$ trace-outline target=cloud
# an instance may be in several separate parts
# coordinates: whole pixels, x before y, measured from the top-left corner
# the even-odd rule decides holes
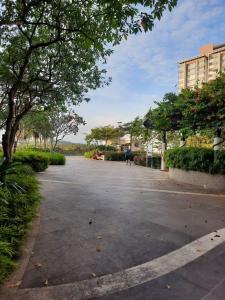
[[[164,93],[177,90],[177,62],[181,60],[198,54],[199,47],[210,42],[217,44],[225,42],[225,21],[224,17],[225,5],[224,0],[206,0],[202,1],[190,0],[178,1],[178,5],[171,13],[167,12],[161,20],[156,23],[152,32],[130,36],[127,41],[123,41],[120,45],[116,47],[106,66],[109,76],[112,76],[113,80],[112,84],[108,87],[103,88],[90,93],[91,99],[90,103],[81,105],[77,110],[84,118],[87,122],[87,126],[81,129],[81,132],[86,132],[96,126],[105,125],[110,123],[114,124],[118,121],[127,121],[131,120],[138,115],[144,115],[148,108],[153,105],[153,100],[160,100]],[[83,141],[83,135],[79,133],[77,137],[71,139],[75,141]]]

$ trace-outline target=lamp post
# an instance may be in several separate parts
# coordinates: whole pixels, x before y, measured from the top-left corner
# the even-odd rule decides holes
[[[150,120],[146,119],[143,123],[144,126],[148,131],[149,134],[149,130],[153,128],[152,124]],[[149,142],[147,142],[146,149],[146,167],[148,167],[148,150]],[[151,160],[151,167],[152,165],[152,158]]]
[[[119,130],[118,133],[119,133],[118,136],[118,144],[119,148],[117,149],[121,150],[120,141],[120,130],[122,122],[120,121],[121,122],[117,122]]]

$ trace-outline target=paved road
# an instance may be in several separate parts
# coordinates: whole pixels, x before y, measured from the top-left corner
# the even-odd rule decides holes
[[[205,190],[188,185],[178,184],[169,180],[167,173],[136,166],[127,166],[123,163],[85,160],[79,157],[69,157],[66,166],[52,166],[46,172],[38,175],[41,182],[43,199],[41,207],[41,221],[40,230],[35,243],[34,249],[22,281],[21,289],[43,287],[47,279],[48,286],[54,286],[98,278],[103,275],[112,274],[146,263],[169,253],[184,246],[209,233],[225,227],[225,197],[214,195],[207,195]],[[191,300],[220,300],[225,299],[225,243],[223,242],[210,251],[199,255],[200,257],[162,276],[152,276],[152,280],[139,282],[140,273],[136,277],[136,283],[121,290],[115,288],[107,295],[100,293],[101,297],[90,296],[84,299],[125,300],[139,299],[144,300]],[[67,294],[48,299],[81,299],[67,290]],[[167,264],[168,258],[165,263],[160,262],[159,271]],[[40,300],[49,298],[45,294]],[[22,297],[30,300],[32,296]],[[214,243],[214,237],[208,241]]]

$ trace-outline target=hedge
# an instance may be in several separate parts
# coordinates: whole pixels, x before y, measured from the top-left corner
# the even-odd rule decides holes
[[[14,174],[7,175],[7,181],[16,182],[22,188],[22,192],[20,191],[16,192],[15,190],[9,193],[7,189],[3,187],[0,187],[0,284],[6,276],[15,268],[15,259],[19,254],[20,247],[29,224],[35,214],[37,205],[40,199],[38,188],[38,183],[33,170],[28,166],[21,166],[16,167]]]
[[[150,157],[149,155],[148,160],[148,167],[152,167],[156,169],[160,169],[161,163],[161,158],[160,156],[156,156]],[[146,166],[146,155],[145,155],[141,154],[143,155],[138,155],[134,156],[134,164],[142,166]]]
[[[64,165],[65,163],[65,158],[63,154],[49,152],[45,152],[29,150],[25,150],[23,151],[19,151],[15,153],[13,157],[13,161],[20,162],[28,164],[32,167],[35,172],[39,172],[43,171],[47,168],[49,164],[52,165]]]
[[[109,151],[104,153],[105,157],[105,160],[114,161],[125,161],[125,153],[121,151],[122,152]],[[140,155],[142,153],[140,152],[132,152],[131,156],[131,160],[133,160],[136,155]]]
[[[214,174],[225,174],[225,151],[216,151],[216,153],[213,149],[203,148],[199,148],[185,147],[183,148],[170,149],[165,152],[165,160],[168,167],[181,169],[186,170],[198,171],[203,172]]]

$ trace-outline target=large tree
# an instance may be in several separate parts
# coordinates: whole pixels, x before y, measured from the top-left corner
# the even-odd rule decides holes
[[[122,131],[118,128],[117,128],[110,125],[106,126],[98,127],[91,129],[91,133],[86,136],[85,139],[88,144],[95,142],[104,141],[107,146],[108,141],[117,139],[122,135],[123,135]]]
[[[69,102],[75,105],[84,100],[86,92],[90,89],[94,89],[105,83],[99,60],[105,62],[106,58],[111,52],[110,47],[118,43],[130,34],[151,30],[155,19],[160,19],[167,7],[170,11],[176,4],[178,0],[151,0],[147,1],[107,0],[92,0],[87,1],[77,0],[68,1],[57,0],[53,1],[45,0],[2,0],[0,10],[0,19],[1,41],[0,54],[1,58],[0,67],[0,89],[1,97],[0,102],[1,110],[6,111],[5,126],[5,132],[2,139],[4,155],[7,160],[11,159],[15,136],[21,120],[31,109],[43,107],[51,107],[62,103]]]

